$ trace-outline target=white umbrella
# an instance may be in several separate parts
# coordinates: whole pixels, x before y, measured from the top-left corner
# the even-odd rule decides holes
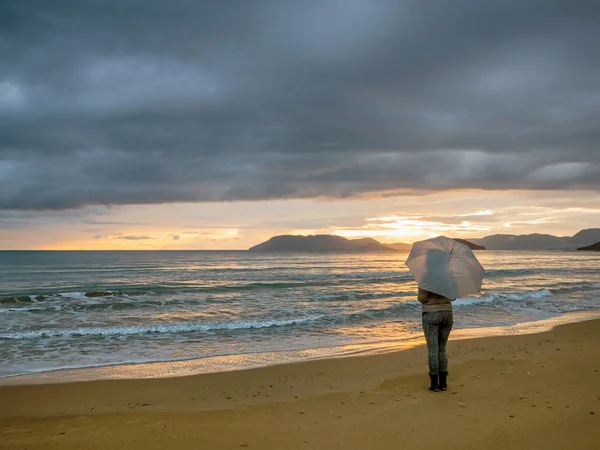
[[[485,271],[469,247],[454,240],[441,236],[434,238],[414,243],[410,253],[405,263],[417,281],[419,288],[444,296],[453,300],[471,294],[479,293]]]

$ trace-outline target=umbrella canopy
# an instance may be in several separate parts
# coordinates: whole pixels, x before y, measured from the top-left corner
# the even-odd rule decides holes
[[[441,236],[436,238],[415,242],[405,263],[417,281],[419,288],[444,296],[453,300],[470,294],[479,293],[485,271],[469,247],[454,240]]]

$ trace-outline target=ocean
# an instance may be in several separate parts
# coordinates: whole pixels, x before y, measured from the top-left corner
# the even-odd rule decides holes
[[[158,362],[203,361],[205,372],[339,354],[344,347],[359,351],[421,338],[421,312],[416,297],[416,285],[404,263],[408,252],[365,254],[273,254],[242,251],[94,251],[65,252],[35,251],[0,251],[0,378],[57,370]],[[487,270],[481,295],[455,300],[455,329],[476,329],[485,336],[486,330],[559,317],[572,311],[600,311],[600,254],[591,252],[558,252],[480,251],[475,254]]]

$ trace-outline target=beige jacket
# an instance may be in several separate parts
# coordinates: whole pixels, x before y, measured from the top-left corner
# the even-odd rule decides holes
[[[422,312],[447,311],[452,311],[452,304],[451,300],[445,297],[439,296],[439,295],[419,288],[418,293],[418,299],[422,306]]]

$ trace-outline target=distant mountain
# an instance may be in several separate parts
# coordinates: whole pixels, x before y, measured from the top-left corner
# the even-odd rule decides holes
[[[411,249],[413,244],[407,243],[397,242],[399,243],[383,244],[386,246],[392,249],[397,250],[409,250]]]
[[[582,230],[574,235],[571,239],[573,246],[578,247],[589,246],[600,241],[600,228],[593,229],[588,229]]]
[[[481,239],[469,239],[474,243],[482,245],[491,250],[574,250],[580,247],[590,245],[596,242],[600,241],[600,228],[582,230],[571,237],[561,237],[545,234],[513,235],[507,234],[498,234],[485,237]]]
[[[267,241],[250,248],[249,251],[276,252],[385,252],[410,250],[412,244],[403,243],[383,244],[372,238],[355,239],[351,240],[339,236],[331,235],[300,236],[294,235],[282,235],[273,237]],[[513,235],[505,234],[497,234],[478,239],[471,239],[467,240],[458,238],[454,240],[466,245],[475,250],[573,250],[600,244],[600,228],[583,230],[571,237],[558,237],[546,234]]]
[[[392,250],[389,246],[382,244],[376,240],[371,238],[361,238],[357,239],[348,240],[351,251],[372,251],[377,252],[381,251],[388,252]]]
[[[493,250],[518,250],[559,249],[565,249],[569,248],[568,238],[561,238],[554,236],[541,234],[519,235],[507,235],[499,234],[486,237],[482,239],[473,239],[474,242],[487,248]]]
[[[468,246],[470,249],[475,250],[486,250],[486,247],[481,245],[475,244],[474,243],[464,239],[457,238],[453,238],[453,240]]]
[[[598,242],[596,243],[591,245],[578,248],[577,250],[582,251],[600,251],[600,242]]]
[[[339,236],[327,235],[301,236],[291,235],[282,235],[273,237],[267,241],[252,247],[248,250],[259,252],[392,252],[394,250],[370,238],[351,240]]]
[[[383,244],[386,246],[391,248],[395,250],[410,250],[414,244],[411,243],[394,243],[390,244]],[[464,239],[456,238],[452,239],[456,241],[468,246],[474,250],[485,250],[485,246],[478,245]]]
[[[297,236],[298,235],[281,235],[273,237],[267,241],[252,247],[248,250],[259,252],[382,252],[403,251],[410,250],[413,244],[403,243],[383,244],[374,239],[370,238],[355,239],[351,240],[339,236],[331,235]],[[477,245],[463,239],[454,239],[474,249],[482,251],[485,247]]]

